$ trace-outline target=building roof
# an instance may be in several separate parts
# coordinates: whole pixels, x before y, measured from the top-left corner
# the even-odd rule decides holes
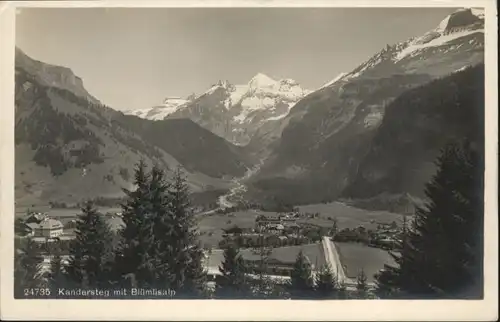
[[[63,228],[63,224],[58,220],[50,218],[39,223],[39,229],[58,229]]]
[[[35,212],[31,212],[33,213],[28,214],[25,219],[25,222],[39,222],[43,220],[47,217],[47,214]]]
[[[265,216],[267,215],[261,215],[261,217],[257,217],[256,220],[259,221],[278,221],[280,220],[280,216],[276,215],[271,215]]]
[[[62,241],[63,240],[71,240],[76,238],[76,236],[74,235],[62,235],[57,237],[58,238]]]
[[[32,230],[34,230],[38,228],[39,228],[39,224],[35,222],[29,222],[31,223],[26,223],[25,225]]]

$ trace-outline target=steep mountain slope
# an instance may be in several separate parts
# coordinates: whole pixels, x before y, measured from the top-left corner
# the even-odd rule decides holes
[[[188,119],[167,119],[160,121],[151,121],[142,119],[128,115],[123,115],[116,118],[115,122],[139,135],[144,140],[149,143],[166,151],[179,161],[188,171],[195,171],[203,173],[212,177],[219,178],[225,177],[229,178],[242,176],[250,165],[243,149],[228,142]]]
[[[121,128],[112,126],[110,116],[103,113],[104,107],[93,103],[67,90],[40,84],[35,77],[19,67],[16,70],[16,124],[15,129],[16,151],[16,199],[21,202],[29,200],[33,203],[53,200],[71,202],[76,202],[83,198],[102,197],[114,197],[120,193],[122,187],[130,187],[133,164],[141,158],[146,159],[149,164],[158,163],[167,168],[178,164],[175,160],[142,140],[137,136]],[[110,109],[109,114],[114,114]]]
[[[246,145],[254,134],[262,128],[271,127],[278,121],[285,117],[295,103],[310,92],[302,89],[298,83],[291,79],[282,79],[277,81],[259,72],[246,85],[234,85],[226,81],[219,81],[202,95],[191,97],[185,100],[178,100],[173,104],[156,107],[151,109],[131,111],[126,113],[148,119],[179,118],[188,118],[214,133],[227,140],[238,145]]]
[[[36,63],[38,68],[32,69],[32,60],[19,51],[16,57],[15,107],[16,111],[15,140],[16,146],[16,200],[18,205],[30,205],[53,201],[74,203],[87,198],[114,198],[122,195],[122,188],[131,188],[133,166],[142,158],[150,165],[156,163],[166,169],[168,174],[178,166],[184,167],[176,158],[187,162],[187,179],[193,191],[203,191],[209,189],[228,189],[232,184],[220,177],[244,174],[246,167],[232,159],[240,157],[238,148],[191,122],[166,122],[162,124],[125,115],[99,103],[86,92],[81,81],[67,68],[52,66],[46,67],[40,62]],[[144,128],[149,128],[149,123],[154,124],[151,128],[156,139],[141,137],[142,131],[135,132],[137,122],[142,122]],[[177,135],[187,128],[190,135]],[[210,157],[208,151],[217,151],[216,157]],[[209,177],[204,171],[209,172],[220,178]],[[212,164],[211,169],[203,163]],[[49,75],[44,74],[48,69]]]
[[[417,196],[422,196],[422,187],[435,172],[435,160],[439,154],[439,149],[452,140],[466,138],[482,147],[484,143],[484,65],[472,67],[406,92],[387,107],[384,119],[372,141],[368,152],[361,162],[353,181],[344,192],[344,196],[359,198],[377,195],[385,192],[398,193],[404,191]]]
[[[372,142],[386,116],[386,109],[398,96],[411,89],[469,66],[480,64],[484,61],[484,23],[483,16],[475,10],[463,9],[447,17],[434,29],[422,36],[385,48],[351,72],[310,94],[295,105],[287,117],[282,120],[282,133],[277,126],[264,136],[272,150],[261,170],[253,179],[253,196],[257,198],[271,198],[304,203],[328,200],[338,197],[357,175],[358,167],[371,148]],[[442,127],[443,134],[446,138],[448,127]],[[393,132],[393,137],[401,134]]]
[[[52,65],[35,60],[26,55],[22,50],[16,47],[15,51],[15,66],[23,69],[26,73],[30,74],[37,83],[41,85],[60,88],[68,90],[78,96],[84,97],[93,103],[100,103],[97,99],[87,92],[83,85],[82,79],[74,74],[69,68],[65,67]]]

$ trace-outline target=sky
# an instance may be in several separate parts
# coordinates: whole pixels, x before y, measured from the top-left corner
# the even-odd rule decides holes
[[[193,93],[201,94],[219,80],[227,80],[234,84],[245,84],[259,72],[276,79],[291,78],[300,83],[303,88],[314,90],[343,72],[349,72],[386,46],[420,35],[436,27],[455,8],[84,8],[22,8],[16,16],[16,45],[32,58],[48,63],[71,68],[76,75],[82,78],[87,91],[110,107],[120,110],[148,108],[161,103],[165,97],[185,97]]]

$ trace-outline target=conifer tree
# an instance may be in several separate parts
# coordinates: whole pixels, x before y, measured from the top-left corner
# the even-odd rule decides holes
[[[204,254],[197,237],[196,224],[190,210],[189,195],[186,181],[180,169],[177,170],[171,183],[166,182],[164,173],[157,164],[153,166],[150,173],[147,173],[145,163],[141,161],[137,166],[135,172],[135,179],[136,191],[125,191],[128,197],[126,202],[122,205],[125,227],[121,233],[122,237],[121,245],[117,257],[117,270],[119,277],[128,276],[126,283],[132,281],[136,287],[151,287],[168,288],[176,291],[176,298],[206,296],[206,276],[203,264]]]
[[[367,299],[368,297],[368,292],[367,277],[363,269],[361,269],[357,276],[356,283],[356,291],[357,289],[356,295],[358,299]]]
[[[56,294],[58,288],[65,287],[67,286],[67,278],[64,267],[62,263],[62,257],[60,252],[56,252],[53,256],[50,263],[50,271],[48,275],[48,284],[50,289],[52,290],[53,294]]]
[[[117,251],[114,272],[116,274],[115,278],[125,286],[130,286],[129,281],[134,280],[136,287],[152,287],[155,280],[155,265],[158,265],[150,254],[154,252],[155,247],[154,234],[154,225],[151,219],[151,211],[149,183],[149,176],[146,170],[146,163],[142,160],[136,165],[134,177],[135,190],[132,191],[124,189],[126,196],[126,200],[122,205],[122,216],[125,226],[121,231],[121,240]],[[127,280],[125,276],[131,277]]]
[[[69,256],[69,261],[67,269],[69,279],[75,287],[83,287],[84,281],[86,281],[87,287],[104,287],[109,285],[111,256],[112,255],[110,247],[111,243],[111,233],[109,227],[100,214],[96,210],[91,202],[87,202],[81,210],[83,212],[78,217],[75,230],[76,234],[76,238],[70,244]]]
[[[171,277],[170,281],[172,289],[177,290],[178,296],[189,297],[195,297],[206,296],[206,274],[203,263],[205,255],[198,239],[198,233],[195,220],[191,212],[189,198],[189,193],[187,183],[179,167],[174,174],[173,183],[169,186],[170,212],[170,224],[172,228],[171,232],[167,237],[170,246],[171,256],[169,265]]]
[[[404,289],[401,286],[401,281],[411,281],[417,273],[415,271],[416,269],[414,261],[414,257],[410,250],[408,239],[409,233],[409,228],[406,215],[403,218],[403,225],[401,234],[400,234],[393,251],[388,251],[396,264],[395,266],[389,265],[384,265],[384,267],[379,273],[375,274],[376,283],[375,294],[381,298],[394,298],[409,297],[410,295],[405,293]]]
[[[332,236],[335,237],[338,232],[338,221],[337,217],[335,217],[333,218],[332,231]]]
[[[256,269],[257,271],[257,277],[254,282],[255,285],[253,295],[257,298],[268,298],[269,294],[272,290],[274,285],[268,276],[265,275],[268,270],[268,263],[269,257],[272,253],[272,247],[266,247],[264,237],[262,233],[260,233],[258,242],[256,250],[259,256],[259,258]]]
[[[224,260],[219,269],[222,275],[218,277],[216,287],[216,296],[222,298],[246,298],[249,294],[249,289],[247,281],[245,277],[246,268],[242,257],[238,253],[238,249],[233,245],[229,245],[224,251]]]
[[[268,276],[266,276],[265,279],[265,283],[267,291],[264,293],[266,299],[282,299],[291,298],[287,289],[287,284],[282,281],[278,280],[274,280]]]
[[[291,296],[297,298],[303,298],[312,296],[312,292],[314,288],[314,282],[312,274],[311,264],[305,256],[301,250],[296,259],[291,275],[290,288]]]
[[[16,250],[15,257],[14,284],[14,293],[16,298],[20,298],[24,296],[24,289],[33,289],[41,286],[42,282],[40,274],[41,270],[41,266],[43,262],[43,258],[38,251],[36,243],[32,240],[28,240],[20,250]]]
[[[154,245],[150,248],[149,257],[153,260],[154,266],[153,270],[154,282],[157,287],[165,287],[172,288],[170,281],[172,278],[170,265],[173,249],[171,244],[172,238],[169,238],[172,234],[175,225],[171,222],[172,216],[172,210],[170,206],[171,201],[168,190],[170,186],[165,180],[165,174],[158,165],[154,165],[151,170],[148,183],[148,187],[150,200],[151,213],[149,219],[151,224],[147,223],[147,226],[152,228],[152,238]]]
[[[319,298],[333,298],[336,296],[337,286],[337,281],[334,275],[332,269],[328,265],[324,265],[319,271],[316,277],[315,295]]]
[[[349,294],[347,290],[347,288],[344,282],[339,282],[338,285],[337,294],[336,298],[339,299],[349,299]]]
[[[453,298],[467,296],[480,297],[482,292],[482,257],[483,189],[483,165],[478,150],[468,142],[448,144],[437,161],[438,170],[435,176],[426,186],[426,194],[429,200],[425,207],[417,208],[412,225],[402,242],[400,254],[395,257],[397,266],[386,266],[383,272],[377,276],[377,287],[380,293],[390,293],[394,297]]]

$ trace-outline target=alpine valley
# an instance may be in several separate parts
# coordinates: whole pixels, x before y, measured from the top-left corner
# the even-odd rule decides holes
[[[386,46],[352,71],[332,76],[332,80],[316,90],[308,90],[292,79],[275,79],[259,72],[245,84],[233,84],[226,80],[207,85],[205,92],[184,98],[170,97],[157,106],[122,113],[103,104],[84,89],[83,81],[68,68],[50,65],[30,58],[20,50],[16,49],[16,202],[23,205],[53,202],[78,202],[85,198],[121,198],[123,188],[131,188],[133,166],[139,160],[159,164],[169,173],[179,166],[184,169],[193,193],[212,195],[213,200],[233,205],[241,201],[262,204],[307,204],[344,199],[362,207],[398,211],[418,202],[424,195],[424,185],[435,172],[434,161],[445,143],[455,138],[466,137],[483,147],[484,89],[484,13],[475,9],[462,9],[436,23],[436,28],[404,42]]]

